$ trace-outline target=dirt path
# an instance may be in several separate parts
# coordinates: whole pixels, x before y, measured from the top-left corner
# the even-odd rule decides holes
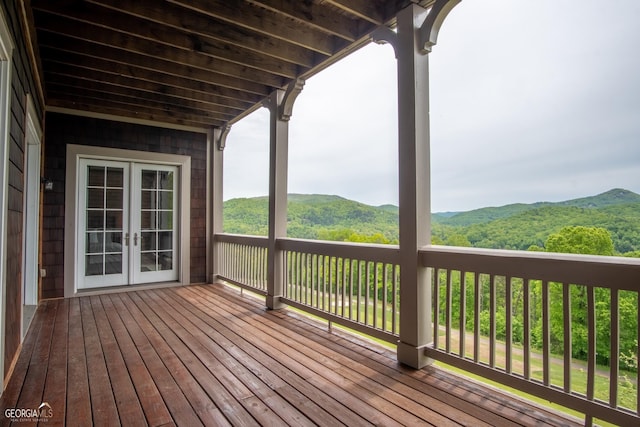
[[[513,345],[512,352],[512,372],[524,374],[524,349]],[[539,365],[535,367],[532,359],[531,363],[531,376],[542,379],[543,374],[542,367],[543,355],[539,352],[531,350],[530,357],[533,359],[539,361]],[[490,352],[490,342],[489,338],[485,336],[480,336],[480,345],[479,360],[489,364]],[[496,341],[496,366],[504,368],[506,364],[506,343],[502,341]],[[550,371],[555,372],[563,372],[564,368],[564,360],[561,356],[551,355],[549,360],[551,364]],[[471,332],[465,332],[465,354],[469,357],[473,357],[474,347],[474,334]],[[586,377],[587,366],[587,362],[582,360],[572,359],[572,376],[575,377],[575,372],[584,373]],[[460,332],[456,329],[451,329],[451,348],[455,353],[459,353],[460,341]],[[610,374],[609,369],[600,365],[596,365],[596,375],[608,379]],[[444,327],[440,327],[439,344],[439,348],[445,348],[446,342],[446,331]],[[619,375],[619,381],[627,380],[635,386],[638,378],[634,375],[631,376]],[[561,386],[563,384],[555,384]]]

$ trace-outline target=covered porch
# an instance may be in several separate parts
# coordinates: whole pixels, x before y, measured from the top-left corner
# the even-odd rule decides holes
[[[40,408],[36,418],[49,424],[232,425],[364,425],[569,425],[601,419],[620,425],[633,425],[640,420],[637,370],[626,389],[617,362],[604,369],[597,365],[596,332],[605,333],[611,361],[620,357],[620,294],[639,296],[640,264],[631,259],[440,247],[431,245],[430,203],[429,58],[441,25],[459,0],[389,1],[240,1],[173,0],[169,2],[103,0],[54,2],[36,0],[4,4],[0,41],[14,39],[17,48],[0,49],[3,74],[0,102],[9,109],[0,129],[10,147],[2,155],[0,268],[2,306],[0,360],[5,387],[2,397],[3,424],[22,420],[23,408]],[[305,80],[371,41],[390,44],[397,57],[398,93],[399,245],[364,245],[291,239],[287,235],[288,124]],[[223,155],[230,126],[262,107],[269,109],[269,236],[241,236],[225,233],[223,222]],[[438,368],[438,361],[577,411],[581,419],[572,419]],[[572,370],[573,295],[578,294],[587,325],[584,382],[579,384]],[[561,302],[562,355],[552,354],[550,314]],[[331,328],[334,323],[393,345],[393,350]],[[38,309],[23,342],[26,299]],[[242,295],[218,283],[228,283],[262,296],[262,300]],[[596,291],[608,296],[607,313],[594,306]],[[25,146],[32,145],[39,164],[29,167]],[[325,320],[317,323],[291,311],[292,307]],[[13,242],[36,242],[30,259],[23,247]],[[488,331],[481,330],[482,303],[486,306]],[[598,382],[606,381],[604,397],[595,393]],[[34,126],[32,142],[22,124]],[[541,349],[531,343],[532,334],[538,334]],[[29,194],[36,194],[33,206],[24,203]],[[530,319],[539,316],[539,331]],[[517,327],[522,341],[513,339]],[[640,336],[637,324],[630,333]]]
[[[434,367],[416,370],[397,364],[394,351],[337,330],[328,331],[325,324],[286,310],[266,311],[262,301],[220,284],[214,284],[120,293],[44,301],[39,307],[11,379],[2,397],[2,408],[36,408],[45,401],[52,410],[38,417],[48,425],[265,425],[400,425],[537,426],[580,425],[577,420],[523,401],[516,397]],[[3,425],[8,425],[11,419],[3,418]]]

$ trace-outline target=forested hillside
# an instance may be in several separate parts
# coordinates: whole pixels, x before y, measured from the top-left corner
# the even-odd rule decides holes
[[[640,195],[621,189],[615,189],[599,195],[556,203],[542,202],[531,204],[513,204],[500,207],[489,207],[461,213],[437,213],[433,215],[432,235],[434,243],[456,246],[468,246],[489,248],[526,250],[533,246],[543,249],[547,238],[567,226],[581,226],[602,228],[608,230],[614,245],[614,253],[640,256]],[[289,198],[288,237],[328,240],[385,243],[398,243],[398,207],[389,205],[374,207],[336,196],[291,194]],[[268,198],[264,197],[244,199],[235,199],[225,202],[224,231],[230,233],[267,235]]]
[[[385,243],[398,243],[398,220],[397,207],[391,206],[375,207],[342,198],[338,196],[290,194],[288,198],[288,237],[340,241],[351,241]],[[268,199],[264,197],[242,199],[233,199],[224,203],[224,231],[230,233],[268,235]]]

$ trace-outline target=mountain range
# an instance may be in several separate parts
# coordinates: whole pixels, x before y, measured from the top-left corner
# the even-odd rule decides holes
[[[616,251],[621,254],[640,252],[640,195],[625,189],[614,189],[597,195],[559,202],[516,203],[498,207],[488,207],[462,212],[432,213],[432,236],[434,243],[491,248],[525,250],[533,245],[543,247],[546,239],[550,234],[558,232],[563,226],[576,225],[605,228],[610,232]],[[334,195],[316,195],[290,194],[288,200],[288,237],[384,243],[398,243],[398,207],[393,205],[371,206]],[[230,199],[224,203],[224,232],[266,236],[268,228],[268,197]]]

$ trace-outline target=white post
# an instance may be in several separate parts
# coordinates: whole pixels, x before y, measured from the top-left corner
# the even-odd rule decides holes
[[[268,309],[276,309],[284,307],[280,300],[283,293],[283,254],[277,247],[277,238],[286,237],[287,219],[287,192],[288,158],[288,121],[279,120],[278,109],[284,95],[284,90],[275,90],[265,104],[270,110],[269,198],[269,225],[268,238],[267,293],[266,304]]]
[[[283,253],[277,246],[278,239],[286,237],[287,231],[287,188],[288,166],[288,139],[289,121],[295,99],[301,91],[304,84],[304,80],[295,80],[288,86],[286,91],[280,90],[275,90],[264,104],[270,111],[270,143],[269,178],[269,223],[268,242],[267,291],[266,304],[268,309],[277,309],[283,306],[280,300],[283,294],[284,273]]]
[[[396,53],[398,62],[399,189],[399,227],[401,262],[400,271],[400,301],[401,305],[400,322],[400,340],[397,351],[399,361],[415,368],[420,368],[430,363],[424,353],[424,347],[432,341],[431,314],[431,290],[429,277],[426,270],[419,265],[417,250],[430,243],[430,162],[429,139],[429,89],[428,56],[418,50],[417,28],[427,12],[414,3],[399,13],[398,20]]]
[[[209,136],[212,140],[210,145],[211,155],[211,193],[210,197],[211,203],[210,209],[211,213],[211,274],[209,278],[209,282],[215,282],[220,271],[219,266],[220,261],[217,250],[217,245],[214,238],[215,235],[223,232],[223,156],[226,138],[230,129],[228,126],[224,128],[214,128]]]
[[[433,341],[431,297],[431,271],[421,266],[419,260],[419,249],[430,244],[431,233],[430,178],[429,88],[428,54],[436,41],[439,29],[446,15],[461,0],[437,0],[431,8],[427,10],[415,4],[410,5],[397,15],[397,34],[382,26],[372,35],[375,42],[388,42],[394,46],[398,68],[399,203],[400,265],[400,301],[401,305],[400,322],[400,338],[397,349],[397,357],[400,362],[415,368],[422,368],[431,362],[425,355],[425,347]]]

